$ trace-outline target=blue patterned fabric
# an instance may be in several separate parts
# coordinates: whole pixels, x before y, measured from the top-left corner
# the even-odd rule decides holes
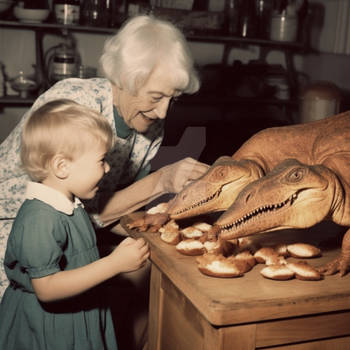
[[[27,182],[29,178],[21,167],[20,158],[20,136],[24,121],[33,111],[48,102],[57,99],[69,99],[98,111],[109,120],[117,140],[114,148],[108,156],[108,161],[111,167],[110,171],[104,178],[94,199],[84,203],[86,210],[90,213],[98,212],[98,204],[101,199],[101,193],[106,191],[111,193],[137,180],[149,172],[151,159],[155,156],[161,144],[163,136],[163,121],[159,120],[144,134],[133,132],[125,139],[118,137],[116,133],[116,128],[113,111],[113,99],[111,83],[107,79],[101,78],[84,79],[70,78],[57,83],[38,98],[30,109],[23,117],[15,128],[0,146],[0,299],[8,283],[3,266],[3,261],[8,237],[13,221],[19,208],[23,201]]]

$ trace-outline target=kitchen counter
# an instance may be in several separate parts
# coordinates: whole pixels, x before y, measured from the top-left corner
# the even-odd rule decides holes
[[[206,349],[255,349],[263,347],[267,349],[335,349],[350,349],[350,273],[343,277],[338,275],[326,276],[322,281],[303,281],[295,279],[287,281],[276,281],[263,278],[260,271],[264,265],[258,265],[242,277],[229,279],[209,277],[200,273],[197,267],[196,257],[182,255],[176,251],[175,247],[162,242],[158,233],[140,233],[127,229],[126,223],[141,214],[134,213],[122,219],[122,226],[133,237],[142,237],[148,241],[150,246],[152,267],[150,293],[149,338],[149,350],[158,349],[179,349],[183,350]],[[339,253],[340,245],[333,245],[338,228],[320,225],[314,229],[271,233],[257,236],[257,241],[263,245],[274,243],[308,242],[322,246],[322,257],[307,261],[312,265],[319,266],[335,257]]]

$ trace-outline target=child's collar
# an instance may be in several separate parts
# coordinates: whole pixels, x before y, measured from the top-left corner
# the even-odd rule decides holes
[[[74,209],[79,206],[83,206],[79,198],[75,197],[75,201],[71,202],[64,194],[50,187],[40,183],[34,182],[28,182],[26,192],[25,199],[37,199],[51,206],[57,210],[66,214],[69,215],[73,214]]]

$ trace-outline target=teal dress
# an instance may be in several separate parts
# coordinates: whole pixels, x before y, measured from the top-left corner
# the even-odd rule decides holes
[[[99,259],[99,255],[94,231],[88,216],[79,200],[72,204],[63,194],[41,184],[29,182],[27,198],[20,208],[9,237],[5,257],[5,270],[10,283],[6,290],[0,306],[0,349],[13,350],[29,349],[34,350],[66,350],[71,349],[86,350],[117,349],[112,319],[110,311],[104,303],[102,287],[94,288],[81,295],[57,302],[43,303],[38,300],[31,284],[31,279],[43,277],[64,270],[71,270],[88,264]]]

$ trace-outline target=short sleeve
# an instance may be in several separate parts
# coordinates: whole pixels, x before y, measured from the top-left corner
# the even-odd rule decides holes
[[[16,255],[20,257],[20,262],[22,266],[31,278],[39,278],[60,271],[60,263],[63,257],[63,249],[67,239],[67,234],[61,221],[60,217],[55,211],[35,208],[38,210],[30,210],[17,218],[13,228],[15,237],[14,242],[14,246],[17,251]]]

